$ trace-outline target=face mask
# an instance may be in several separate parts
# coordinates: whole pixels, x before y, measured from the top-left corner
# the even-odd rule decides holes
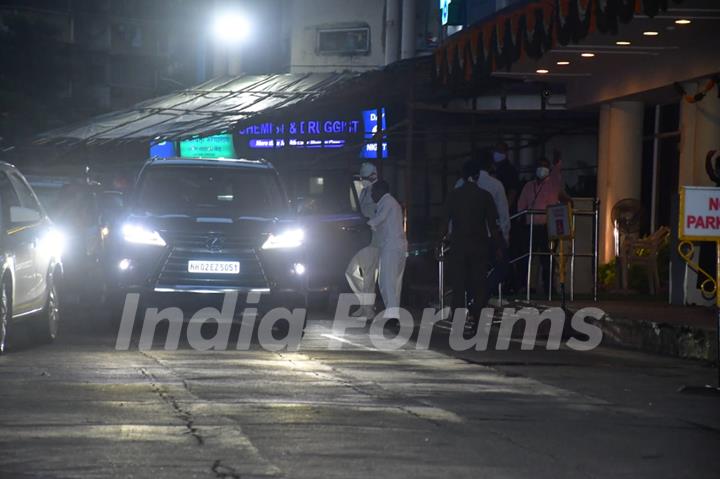
[[[542,179],[546,178],[549,174],[549,168],[545,167],[538,167],[536,170],[536,175],[538,179]]]
[[[363,188],[367,188],[371,186],[372,184],[372,182],[370,180],[364,179],[360,181],[362,182]]]
[[[494,152],[493,154],[493,158],[494,162],[500,162],[506,159],[506,154],[504,153],[498,152]]]

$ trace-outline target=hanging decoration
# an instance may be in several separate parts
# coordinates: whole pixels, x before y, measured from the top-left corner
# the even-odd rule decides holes
[[[689,95],[684,88],[680,83],[673,83],[676,89],[687,103],[693,104],[702,101],[706,96],[720,81],[720,75],[710,78],[704,88],[699,91],[693,95]],[[718,91],[718,95],[720,98],[720,87]]]
[[[668,9],[669,2],[680,3],[684,0],[538,0],[514,11],[499,12],[496,16],[470,27],[449,38],[435,53],[435,72],[437,80],[449,86],[460,86],[472,82],[481,82],[494,71],[502,69],[509,70],[513,64],[525,56],[536,60],[557,45],[566,45],[579,42],[591,32],[615,34],[620,24],[631,22],[636,13],[652,17]]]

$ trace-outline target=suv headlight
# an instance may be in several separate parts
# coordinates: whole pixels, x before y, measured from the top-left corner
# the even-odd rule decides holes
[[[147,229],[141,226],[132,224],[125,224],[122,228],[122,232],[124,240],[131,243],[147,245],[164,246],[167,244],[157,231]]]
[[[271,234],[263,244],[262,249],[296,248],[302,245],[304,241],[305,234],[302,229],[291,229],[278,234]]]

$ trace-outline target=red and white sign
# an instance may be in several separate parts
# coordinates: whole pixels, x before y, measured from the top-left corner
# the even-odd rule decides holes
[[[681,240],[694,240],[713,241],[720,240],[720,188],[714,187],[687,187],[681,187],[679,236]]]
[[[572,214],[571,207],[566,204],[555,204],[547,207],[546,211],[547,215],[547,227],[549,239],[560,239],[571,238],[573,235],[572,224]]]

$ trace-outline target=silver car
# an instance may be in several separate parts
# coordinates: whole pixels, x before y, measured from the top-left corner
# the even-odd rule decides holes
[[[12,165],[0,162],[0,353],[5,352],[16,325],[19,321],[32,320],[33,331],[42,342],[51,342],[56,338],[60,318],[58,288],[62,273],[61,253],[64,245],[63,234],[55,228],[23,175]]]

